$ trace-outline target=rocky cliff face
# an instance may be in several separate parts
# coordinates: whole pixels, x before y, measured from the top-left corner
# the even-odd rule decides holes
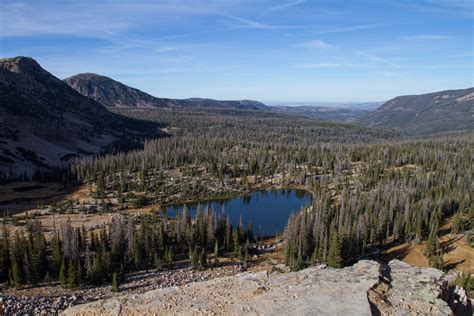
[[[440,315],[450,315],[452,311],[446,302],[441,299],[447,290],[443,272],[431,268],[423,269],[415,268],[399,261],[393,261],[383,269],[376,261],[360,261],[353,266],[340,269],[333,269],[323,266],[315,267],[292,273],[273,273],[267,272],[245,273],[230,277],[218,278],[209,281],[193,283],[187,285],[150,291],[140,295],[123,296],[72,307],[64,311],[63,315],[168,315],[172,314],[189,315],[203,314],[238,315],[244,314],[255,315],[411,315],[421,314]]]

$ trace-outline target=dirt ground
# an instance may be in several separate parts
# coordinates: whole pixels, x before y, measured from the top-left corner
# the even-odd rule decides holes
[[[74,187],[64,188],[62,184],[58,183],[42,183],[35,181],[29,181],[27,182],[16,182],[3,185],[0,185],[0,212],[8,212],[12,214],[29,211],[37,208],[41,205],[49,205],[68,200],[78,200],[82,202],[86,202],[90,201],[90,193],[92,189],[92,184],[86,184]]]
[[[440,245],[443,251],[443,259],[447,270],[452,270],[474,273],[474,248],[469,245],[466,237],[461,234],[456,235],[450,233],[451,225],[451,220],[448,220],[443,223],[439,231],[440,235]],[[412,265],[423,267],[429,266],[429,262],[427,256],[425,255],[426,243],[419,244],[407,243],[402,244],[391,247],[386,251],[387,259],[400,259]]]

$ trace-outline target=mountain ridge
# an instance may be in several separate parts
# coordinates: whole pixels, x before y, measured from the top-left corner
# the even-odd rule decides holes
[[[287,106],[281,105],[279,106],[271,106],[270,109],[276,112],[289,114],[299,116],[324,120],[332,121],[337,122],[343,122],[350,123],[363,116],[370,112],[370,110],[345,107],[339,107],[319,106],[307,105]]]
[[[142,138],[147,134],[152,135],[164,135],[155,124],[136,121],[113,113],[100,104],[83,96],[43,68],[31,57],[17,57],[0,59],[0,175],[7,176],[11,174],[31,174],[38,168],[47,168],[64,165],[69,159],[89,154],[96,154],[119,142],[124,143],[126,139],[130,140],[135,137]]]
[[[102,104],[107,107],[126,107],[149,108],[164,108],[187,107],[231,108],[236,109],[259,110],[264,110],[268,107],[260,102],[252,100],[216,100],[208,98],[198,98],[176,99],[157,97],[137,89],[124,84],[112,78],[92,73],[82,73],[63,79],[69,86],[83,95],[92,99]]]
[[[368,124],[374,126],[381,126],[404,130],[415,135],[423,135],[444,132],[470,130],[474,130],[474,87],[454,90],[446,90],[424,94],[399,96],[392,99],[386,102],[376,110],[367,114],[358,120],[359,123]]]
[[[63,80],[65,82],[72,88],[81,94],[90,98],[98,102],[107,107],[125,107],[127,106],[145,108],[154,107],[168,107],[166,99],[155,97],[142,91],[121,83],[109,77],[93,73],[82,73],[67,78]]]

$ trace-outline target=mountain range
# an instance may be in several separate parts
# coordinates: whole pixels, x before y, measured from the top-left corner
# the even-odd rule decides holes
[[[107,107],[170,108],[201,108],[250,110],[269,111],[330,121],[343,122],[398,129],[413,135],[424,135],[434,133],[474,129],[474,88],[444,91],[420,95],[405,96],[397,97],[384,103],[380,106],[380,102],[353,103],[349,104],[343,103],[326,105],[322,104],[310,104],[291,106],[268,106],[260,102],[251,100],[225,101],[201,98],[175,99],[156,97],[121,83],[110,78],[94,74],[86,73],[73,76],[64,80],[71,87],[83,95],[96,101]]]
[[[385,103],[374,111],[370,112],[366,109],[355,110],[350,108],[332,108],[316,106],[282,107],[270,107],[260,102],[251,100],[229,101],[196,98],[184,99],[170,99],[156,97],[104,76],[87,73],[60,80],[40,66],[34,59],[28,57],[0,58],[0,176],[23,173],[32,174],[36,169],[64,165],[68,160],[81,156],[138,145],[143,139],[164,136],[156,123],[141,121],[129,118],[113,113],[109,109],[118,107],[155,108],[199,108],[268,111],[328,120],[351,122],[372,126],[398,129],[413,135],[424,135],[442,132],[474,130],[474,88],[442,91],[428,94],[397,97]]]
[[[72,158],[90,154],[95,154],[118,145],[124,145],[127,140],[132,142],[145,137],[151,137],[164,135],[156,124],[134,120],[112,113],[99,103],[78,93],[64,82],[42,68],[34,59],[26,57],[0,59],[0,173],[5,175],[22,173],[31,174],[38,168],[44,168],[63,165]]]
[[[83,95],[92,99],[102,104],[107,107],[127,107],[150,108],[196,107],[217,108],[242,109],[249,110],[263,110],[267,109],[266,105],[260,102],[251,100],[224,101],[218,100],[200,98],[178,99],[173,99],[156,97],[134,88],[130,87],[108,77],[90,73],[79,74],[65,79],[64,80],[69,86]]]

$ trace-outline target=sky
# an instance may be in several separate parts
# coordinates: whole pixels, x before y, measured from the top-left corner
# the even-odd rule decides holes
[[[22,1],[0,0],[0,57],[32,56],[46,69],[61,79],[80,73],[91,72],[107,76],[156,96],[173,98],[204,97],[219,99],[253,99],[265,102],[353,102],[384,101],[399,95],[428,93],[441,90],[474,87],[474,0],[325,0],[287,0],[279,1],[257,0],[234,0],[136,1],[48,0]]]

